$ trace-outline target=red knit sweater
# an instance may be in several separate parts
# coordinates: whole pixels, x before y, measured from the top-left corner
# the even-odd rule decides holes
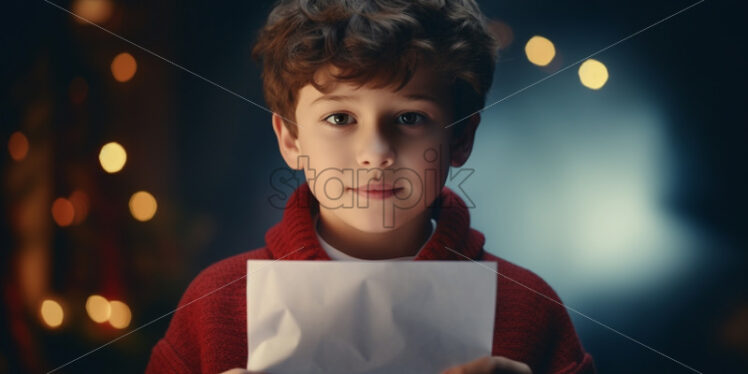
[[[313,225],[313,215],[318,212],[318,202],[310,192],[308,184],[304,182],[292,195],[287,203],[282,220],[266,232],[266,246],[230,257],[206,268],[191,283],[182,297],[165,335],[153,349],[146,373],[218,373],[234,367],[247,368],[246,285],[246,260],[251,259],[277,259],[303,248],[282,260],[330,260],[318,242]],[[485,236],[480,232],[470,228],[469,211],[461,198],[445,186],[435,204],[434,217],[437,221],[436,231],[414,260],[467,260],[444,247],[451,248],[476,261],[496,261],[498,273],[496,313],[494,326],[492,354],[527,363],[535,373],[595,373],[592,357],[584,351],[565,308],[527,289],[527,287],[555,300],[561,302],[554,290],[536,274],[484,251]]]

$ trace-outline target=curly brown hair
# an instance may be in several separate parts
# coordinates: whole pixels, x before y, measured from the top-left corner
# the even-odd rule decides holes
[[[341,73],[332,75],[334,80],[376,87],[385,87],[400,82],[397,91],[406,85],[420,64],[424,64],[450,77],[455,119],[462,119],[484,107],[486,94],[492,83],[499,42],[488,31],[485,18],[474,0],[279,0],[269,15],[266,24],[260,31],[252,52],[252,58],[261,64],[264,96],[270,110],[295,123],[284,122],[293,136],[297,136],[295,112],[299,89],[310,83],[321,92],[328,93],[331,86],[314,81],[315,73],[321,68],[330,64]]]

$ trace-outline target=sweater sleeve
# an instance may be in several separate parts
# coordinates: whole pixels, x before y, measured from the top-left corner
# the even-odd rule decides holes
[[[219,373],[232,368],[245,367],[247,362],[246,287],[246,259],[251,258],[267,259],[267,251],[258,250],[239,254],[220,261],[209,266],[200,272],[187,288],[178,304],[165,335],[153,348],[146,370],[146,374],[171,373]]]
[[[174,314],[164,337],[158,341],[152,350],[150,359],[146,369],[146,374],[172,373],[193,373],[201,367],[200,359],[199,318],[203,302],[199,301],[201,288],[201,277],[199,276],[192,281],[183,295]]]
[[[177,352],[165,338],[162,338],[152,350],[151,356],[145,372],[148,374],[154,373],[186,373],[191,371],[185,363]]]
[[[584,351],[569,315],[560,298],[552,288],[542,279],[538,278],[539,282],[537,291],[541,293],[547,297],[537,296],[542,299],[537,301],[548,304],[547,325],[544,342],[545,362],[534,372],[545,373],[568,374],[595,374],[596,370],[592,356]]]

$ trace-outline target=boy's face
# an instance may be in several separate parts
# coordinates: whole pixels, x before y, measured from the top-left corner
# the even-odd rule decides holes
[[[273,115],[274,127],[284,159],[292,169],[303,169],[311,190],[319,202],[321,213],[326,219],[344,223],[359,230],[372,233],[393,230],[423,214],[442,189],[450,165],[459,166],[465,162],[472,146],[473,135],[479,119],[477,115],[470,122],[457,126],[468,126],[465,139],[450,139],[451,128],[444,128],[454,120],[452,100],[446,78],[424,68],[418,70],[405,87],[395,93],[394,87],[376,88],[339,83],[326,95],[309,84],[300,89],[296,111],[298,135],[295,139],[282,124],[279,116]],[[367,185],[372,189],[378,184],[391,185],[396,189],[389,194],[361,192]],[[323,78],[317,81],[329,79],[324,70],[319,71]]]

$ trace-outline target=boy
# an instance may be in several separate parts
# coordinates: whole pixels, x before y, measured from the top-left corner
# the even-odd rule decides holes
[[[470,155],[485,96],[493,80],[496,42],[486,31],[484,20],[474,0],[432,1],[363,0],[290,0],[277,3],[253,50],[253,57],[262,62],[264,92],[282,156],[291,169],[303,170],[307,181],[297,188],[287,202],[282,220],[265,234],[266,246],[222,260],[202,271],[186,290],[164,338],[155,346],[146,372],[219,372],[247,365],[246,296],[244,279],[247,259],[318,260],[453,260],[496,261],[499,275],[492,355],[452,368],[447,372],[472,373],[594,373],[592,357],[583,350],[568,315],[552,288],[534,273],[483,251],[484,235],[470,227],[469,213],[462,199],[444,185],[449,167],[463,165]]]

